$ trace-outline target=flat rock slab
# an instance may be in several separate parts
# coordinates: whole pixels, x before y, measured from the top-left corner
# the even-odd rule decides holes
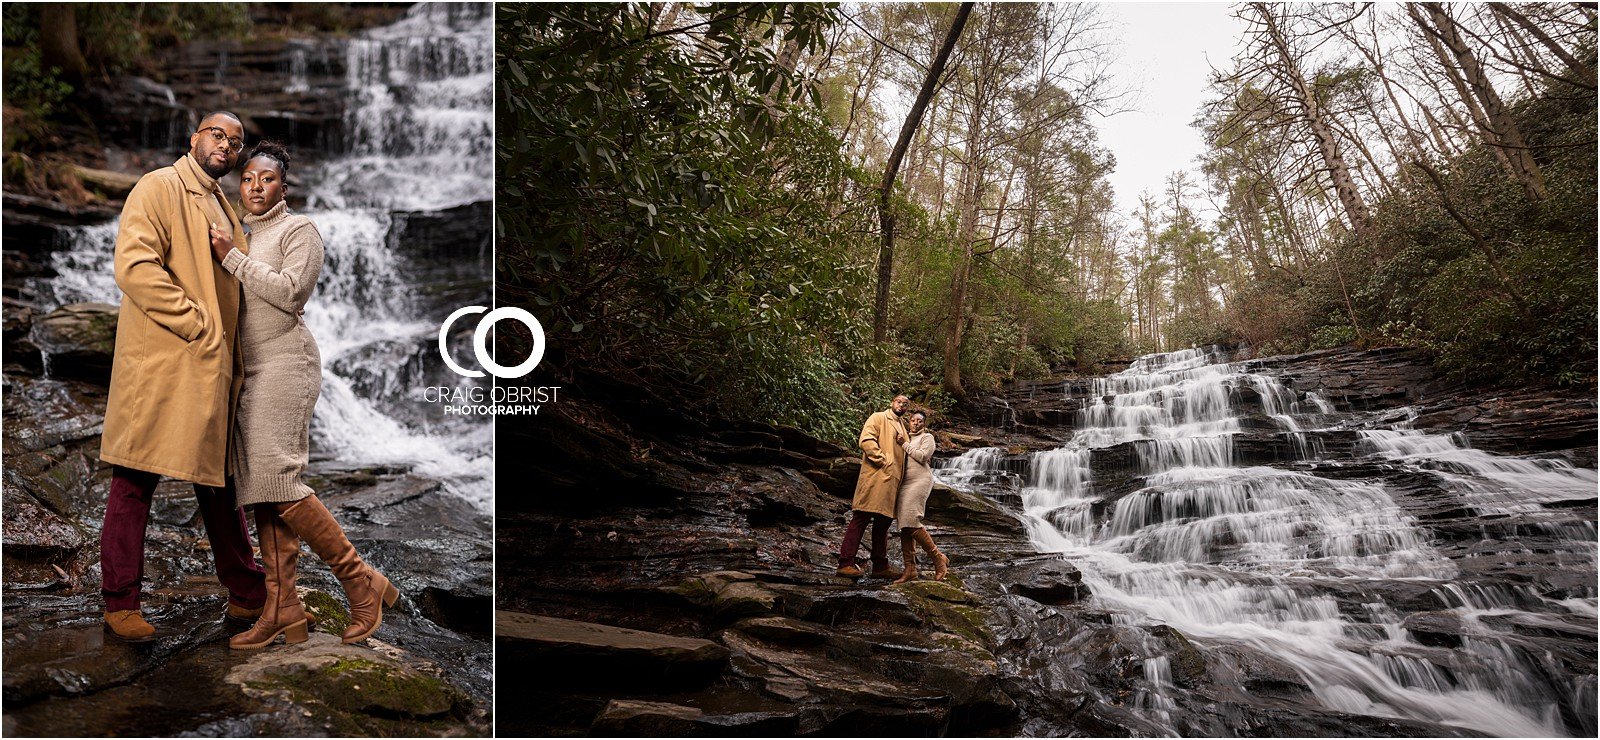
[[[536,670],[514,673],[513,682],[558,686],[583,685],[676,688],[707,682],[721,672],[728,660],[729,650],[709,640],[656,633],[587,622],[506,611],[496,611],[496,641],[502,666],[528,665]]]
[[[798,726],[797,714],[791,707],[784,711],[744,711],[720,714],[707,712],[699,708],[672,703],[626,699],[611,700],[596,718],[590,732],[595,736],[671,736],[684,737],[707,736],[784,736],[796,734]]]

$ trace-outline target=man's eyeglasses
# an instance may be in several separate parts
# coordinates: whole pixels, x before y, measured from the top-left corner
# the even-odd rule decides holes
[[[228,136],[225,130],[218,127],[214,126],[198,130],[196,133],[205,133],[209,132],[213,144],[219,144],[226,142],[230,150],[235,153],[242,151],[243,146],[243,142],[241,138]]]

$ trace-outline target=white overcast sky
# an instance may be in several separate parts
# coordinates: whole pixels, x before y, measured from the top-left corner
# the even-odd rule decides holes
[[[1167,3],[1102,3],[1102,11],[1121,47],[1113,72],[1121,86],[1135,91],[1123,107],[1132,110],[1096,121],[1101,143],[1115,155],[1118,164],[1110,177],[1120,212],[1126,216],[1136,209],[1141,190],[1160,196],[1167,175],[1177,169],[1197,170],[1195,158],[1205,150],[1199,132],[1190,126],[1204,98],[1208,75],[1212,67],[1225,68],[1237,47],[1243,24],[1231,17],[1231,5],[1223,2]]]

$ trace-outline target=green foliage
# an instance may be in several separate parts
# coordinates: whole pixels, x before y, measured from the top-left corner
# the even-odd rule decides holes
[[[86,61],[103,74],[112,75],[140,69],[149,64],[152,53],[189,41],[203,38],[217,40],[245,37],[253,28],[247,3],[119,3],[85,4],[78,6],[77,23]]]
[[[832,6],[756,4],[705,6],[662,29],[649,5],[502,6],[497,10],[499,258],[502,293],[528,302],[572,361],[617,363],[645,376],[671,377],[731,415],[794,425],[836,440],[854,440],[862,408],[876,408],[892,396],[867,368],[878,368],[864,332],[869,325],[871,211],[848,194],[859,187],[804,84],[776,59],[781,44],[811,50],[836,18]],[[708,53],[686,42],[682,28],[691,28],[716,50]]]
[[[1310,258],[1290,270],[1260,267],[1232,295],[1224,325],[1260,354],[1334,347],[1353,343],[1402,345],[1434,351],[1440,366],[1460,379],[1493,383],[1594,383],[1596,349],[1596,113],[1594,92],[1552,80],[1540,94],[1513,105],[1512,113],[1541,167],[1549,198],[1534,203],[1483,144],[1447,161],[1430,164],[1442,181],[1442,188],[1411,162],[1390,175],[1395,191],[1369,203],[1371,226],[1360,242],[1347,233],[1331,235]],[[1257,179],[1251,166],[1237,165],[1269,149],[1266,142],[1233,136],[1220,116],[1205,123],[1214,148],[1207,162],[1208,175],[1227,186],[1226,225],[1260,225],[1266,245],[1286,246],[1270,205],[1271,182]],[[1351,70],[1334,70],[1318,78],[1325,95],[1355,94],[1349,85],[1373,83]],[[1447,199],[1470,229],[1447,211]],[[1235,91],[1238,109],[1250,91]]]
[[[7,113],[5,125],[4,146],[7,152],[15,152],[46,132],[45,121],[56,115],[62,105],[74,91],[73,87],[59,79],[59,68],[42,69],[41,55],[37,48],[20,47],[15,49],[7,47],[4,55],[3,80]],[[11,13],[9,4],[6,13]]]
[[[784,60],[818,51],[842,22],[835,6],[808,4],[696,5],[505,5],[497,8],[497,270],[500,301],[527,306],[544,322],[554,363],[569,372],[591,367],[664,388],[684,403],[708,406],[725,415],[793,426],[852,446],[864,416],[902,392],[938,412],[951,404],[940,388],[953,278],[964,266],[955,218],[904,188],[893,195],[897,232],[888,342],[870,341],[880,231],[874,190],[881,174],[874,161],[853,162],[840,135],[851,116],[851,80],[802,78]],[[1082,234],[1104,232],[1093,220],[1111,201],[1103,180],[1112,163],[1062,97],[1059,121],[1028,151],[1060,158],[1052,179],[1027,185],[1049,195],[1038,210],[1061,214],[1029,224],[1029,235],[972,263],[960,368],[977,388],[1046,373],[1056,364],[1091,365],[1122,349],[1126,316],[1114,299],[1090,298],[1074,249],[1113,249]],[[857,110],[856,129],[881,119]],[[998,182],[983,197],[1001,196]]]
[[[1596,348],[1596,166],[1594,93],[1554,89],[1514,111],[1527,139],[1539,154],[1550,196],[1544,203],[1531,203],[1520,186],[1508,179],[1488,151],[1480,146],[1466,153],[1442,172],[1450,199],[1485,240],[1481,245],[1445,211],[1441,196],[1420,177],[1405,195],[1377,205],[1372,247],[1377,254],[1392,254],[1359,290],[1363,313],[1392,322],[1382,332],[1386,339],[1437,350],[1440,365],[1463,379],[1501,383],[1552,382],[1567,384],[1594,382]]]
[[[74,3],[78,47],[87,65],[84,76],[104,78],[130,72],[148,72],[155,52],[197,38],[223,39],[244,37],[253,28],[246,3]],[[16,152],[41,139],[51,122],[68,118],[71,100],[77,89],[67,81],[74,78],[58,67],[45,65],[42,57],[40,3],[7,3],[4,7],[4,79],[6,118],[5,146],[8,152]]]

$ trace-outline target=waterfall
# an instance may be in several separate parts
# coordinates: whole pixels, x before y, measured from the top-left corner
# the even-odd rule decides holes
[[[308,57],[345,59],[343,146],[323,156],[299,158],[291,174],[296,192],[307,199],[302,212],[314,221],[325,242],[325,265],[303,317],[322,350],[324,385],[312,422],[313,456],[352,466],[399,466],[443,481],[448,490],[492,511],[493,417],[448,417],[424,404],[420,393],[428,386],[460,386],[466,381],[450,372],[439,359],[436,344],[440,323],[455,305],[441,305],[433,282],[481,282],[481,295],[466,304],[488,302],[492,266],[488,249],[476,243],[411,245],[407,224],[429,219],[488,236],[489,223],[460,225],[461,219],[481,217],[450,212],[456,207],[493,201],[493,16],[491,4],[418,4],[394,24],[312,47],[297,41],[289,51],[286,87],[305,86]],[[117,221],[60,230],[63,246],[50,256],[57,275],[35,287],[44,300],[118,303],[120,297],[112,272]]]
[[[1257,650],[1295,669],[1323,707],[1338,712],[1417,720],[1512,737],[1593,733],[1593,676],[1579,676],[1576,688],[1561,679],[1573,673],[1497,621],[1585,619],[1592,634],[1596,607],[1593,585],[1546,597],[1528,585],[1474,580],[1437,548],[1435,536],[1407,511],[1383,477],[1322,477],[1307,463],[1247,467],[1233,460],[1234,440],[1245,432],[1286,436],[1301,461],[1323,456],[1320,434],[1331,423],[1363,425],[1355,453],[1375,467],[1429,477],[1478,514],[1517,517],[1519,531],[1537,531],[1587,569],[1587,583],[1594,582],[1595,527],[1545,505],[1595,498],[1597,477],[1562,460],[1510,458],[1472,449],[1463,436],[1429,434],[1409,429],[1414,412],[1395,422],[1393,416],[1342,414],[1315,393],[1300,395],[1272,376],[1243,372],[1213,348],[1141,357],[1120,373],[1095,380],[1069,445],[1031,455],[1021,494],[1024,521],[1035,549],[1063,554],[1078,565],[1094,596],[1091,603],[1127,625],[1172,625],[1202,649],[1224,645]],[[1414,607],[1382,598],[1388,584],[1429,584],[1462,624],[1461,646],[1447,650],[1423,644],[1403,624]],[[1166,659],[1151,654],[1131,709],[1174,734],[1174,689]],[[935,471],[941,481],[981,493],[1007,458],[994,449],[969,451]],[[1114,448],[1134,456],[1136,491],[1095,481],[1091,461]],[[1240,391],[1251,391],[1267,424],[1251,421]],[[1361,593],[1360,609],[1341,608],[1341,594]]]

